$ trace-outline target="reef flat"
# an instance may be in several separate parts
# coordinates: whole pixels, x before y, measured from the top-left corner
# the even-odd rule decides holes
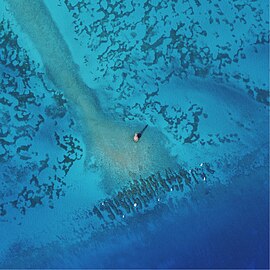
[[[185,268],[231,266],[238,268],[261,267],[266,265],[267,213],[267,196],[265,191],[270,189],[267,174],[269,163],[269,76],[268,72],[269,42],[268,2],[214,1],[114,1],[40,1],[0,0],[0,89],[0,267],[43,268],[114,267]],[[134,132],[142,129],[146,124],[150,125],[137,145],[132,140]]]
[[[46,71],[56,86],[63,90],[65,95],[69,101],[75,105],[79,111],[85,135],[84,139],[86,144],[90,139],[92,152],[96,153],[98,165],[107,168],[108,174],[124,181],[132,174],[138,176],[139,174],[146,175],[153,171],[160,169],[161,165],[159,161],[159,155],[164,156],[164,160],[168,160],[167,167],[169,164],[169,159],[173,160],[163,146],[164,136],[157,131],[148,131],[149,136],[144,136],[143,140],[143,144],[136,146],[132,141],[132,137],[134,130],[134,125],[132,128],[112,122],[112,119],[104,115],[92,90],[87,87],[79,77],[79,75],[68,48],[65,44],[46,7],[41,1],[29,1],[26,6],[20,1],[10,1],[9,5],[16,18],[20,24],[24,32],[27,33],[35,44],[42,58]]]
[[[64,134],[61,129],[56,127],[58,122],[62,120],[62,127],[65,131],[73,121],[67,114],[66,101],[58,90],[48,88],[44,82],[43,74],[40,69],[38,63],[30,59],[26,51],[19,43],[17,34],[15,34],[8,21],[2,20],[0,25],[1,33],[1,107],[1,196],[0,213],[3,218],[11,208],[17,209],[21,214],[25,214],[27,208],[33,208],[44,203],[53,208],[53,199],[63,196],[66,184],[64,178],[75,160],[80,160],[82,150],[78,145],[78,139],[69,134]],[[37,140],[37,135],[43,142]]]

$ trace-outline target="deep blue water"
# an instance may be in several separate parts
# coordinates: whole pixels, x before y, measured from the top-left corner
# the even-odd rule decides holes
[[[0,0],[0,72],[1,76],[0,117],[0,268],[182,268],[269,269],[269,6],[268,1],[206,1],[98,1],[34,1]],[[147,123],[148,127],[137,144],[132,141],[134,133],[140,131]]]
[[[114,236],[106,235],[102,247],[98,248],[97,253],[92,254],[91,249],[80,257],[79,266],[86,267],[93,264],[95,267],[118,268],[177,268],[181,267],[188,268],[242,268],[246,269],[265,268],[269,251],[268,246],[268,212],[267,189],[269,185],[265,182],[255,186],[251,183],[257,181],[257,174],[239,179],[236,185],[224,188],[214,187],[206,200],[196,202],[192,209],[181,206],[176,214],[167,213],[166,217],[160,218],[161,209],[150,217],[146,217],[122,231],[117,231]],[[267,177],[264,172],[260,172],[259,177]],[[59,266],[64,264],[62,260]]]

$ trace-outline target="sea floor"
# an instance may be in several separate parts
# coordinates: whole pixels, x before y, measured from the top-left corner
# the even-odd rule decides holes
[[[101,1],[94,3],[86,1],[0,0],[0,71],[1,75],[0,120],[0,268],[246,268],[269,268],[269,18],[267,1],[242,2],[200,1]],[[148,125],[139,143],[133,143],[133,134],[141,130]]]

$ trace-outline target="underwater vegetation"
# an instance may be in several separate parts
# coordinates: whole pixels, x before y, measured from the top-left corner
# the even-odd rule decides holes
[[[266,267],[268,263],[268,201],[269,179],[268,175],[269,159],[269,18],[267,1],[205,1],[99,1],[37,1],[2,0],[0,24],[0,143],[0,229],[2,242],[0,246],[0,267],[153,267],[157,268],[230,267],[255,268]],[[174,235],[162,249],[163,253],[152,247],[163,240],[168,223]],[[213,237],[222,233],[223,226],[226,239],[235,239],[241,253],[231,256],[232,243]],[[188,242],[207,247],[205,257],[199,251],[193,260],[189,257],[194,247]],[[138,144],[133,142],[134,133],[140,131],[146,123],[148,127]],[[132,244],[148,258],[140,262],[132,251]],[[240,232],[234,223],[238,218],[250,224]],[[208,226],[203,232],[192,228],[200,228],[200,222]],[[209,220],[196,212],[204,213],[209,211]],[[253,209],[253,203],[259,203],[260,211]],[[229,223],[238,233],[230,233]],[[220,217],[221,208],[227,216]],[[126,259],[120,259],[125,251]],[[247,234],[250,242],[245,243]],[[224,258],[219,257],[225,251]]]

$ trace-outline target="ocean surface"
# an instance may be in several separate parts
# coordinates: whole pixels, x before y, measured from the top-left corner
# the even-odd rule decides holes
[[[0,219],[0,268],[184,268],[269,269],[269,3],[265,0],[242,1],[194,0],[171,1],[155,0],[96,1],[80,0],[0,0]],[[133,142],[134,133],[141,130],[148,125],[139,142]]]

